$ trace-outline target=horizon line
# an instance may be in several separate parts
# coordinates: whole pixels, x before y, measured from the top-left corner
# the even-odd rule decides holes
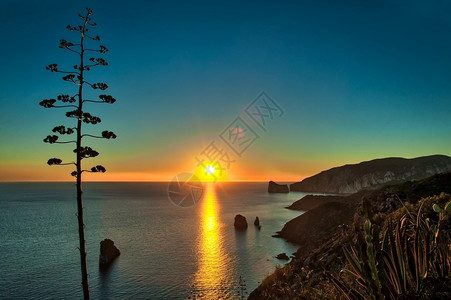
[[[171,180],[102,180],[87,180],[82,183],[168,183],[173,181]],[[214,181],[197,181],[195,182],[208,183],[247,183],[245,182],[252,183],[268,183],[271,181],[283,183],[292,183],[302,181],[298,179],[299,180],[290,181],[258,180],[230,180],[220,181],[222,180]],[[0,180],[0,183],[76,183],[76,181],[62,180]]]

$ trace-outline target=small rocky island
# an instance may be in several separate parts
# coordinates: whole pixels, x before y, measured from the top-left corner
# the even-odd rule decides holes
[[[100,242],[100,251],[99,262],[99,266],[101,269],[105,269],[109,267],[114,260],[120,255],[120,252],[118,248],[114,245],[114,241],[113,241],[109,239],[104,239],[104,240]]]
[[[257,228],[258,227],[260,226],[260,222],[258,216],[257,216],[254,222],[254,224]]]
[[[245,217],[240,214],[238,214],[237,216],[236,214],[234,221],[234,225],[235,229],[240,230],[246,230],[248,226],[248,224]]]
[[[271,193],[289,193],[289,189],[287,184],[277,184],[277,183],[273,181],[269,181],[268,188],[268,192]]]
[[[254,226],[259,230],[261,229],[260,221],[258,217],[259,216],[257,216],[254,222]]]

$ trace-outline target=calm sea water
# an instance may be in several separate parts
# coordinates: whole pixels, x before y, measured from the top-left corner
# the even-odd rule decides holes
[[[167,195],[167,183],[86,183],[84,196],[89,280],[92,297],[96,299],[186,299],[193,296],[208,298],[232,298],[236,296],[240,275],[246,280],[247,292],[252,291],[264,277],[272,273],[276,264],[285,263],[273,257],[284,251],[289,255],[297,250],[295,246],[271,236],[299,213],[283,208],[305,195],[301,193],[279,194],[267,194],[267,183],[218,183],[206,185],[202,198],[196,206],[189,208],[179,208],[169,201]],[[43,299],[82,299],[76,212],[75,187],[73,183],[0,183],[0,299],[38,298]],[[105,238],[112,239],[121,251],[121,255],[106,273],[98,269],[99,242]],[[250,226],[245,232],[236,232],[233,226],[234,216],[239,213],[245,216]],[[255,228],[252,223],[257,215],[261,219],[261,231]]]

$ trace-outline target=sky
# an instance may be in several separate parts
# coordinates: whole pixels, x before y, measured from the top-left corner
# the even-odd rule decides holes
[[[108,171],[104,174],[86,174],[85,180],[106,181],[168,181],[181,172],[196,173],[205,162],[206,153],[213,148],[224,171],[220,179],[234,180],[294,182],[332,167],[384,157],[415,157],[436,154],[451,155],[451,3],[447,1],[294,1],[45,1],[0,0],[0,83],[0,181],[71,181],[72,166],[47,166],[48,158],[57,157],[69,162],[74,160],[73,145],[49,145],[42,141],[56,125],[73,125],[64,115],[65,109],[46,109],[38,105],[41,100],[53,98],[62,93],[76,93],[74,86],[61,80],[61,76],[44,70],[52,62],[69,69],[77,63],[75,55],[58,47],[60,39],[77,41],[80,37],[65,29],[66,25],[79,25],[78,15],[88,6],[94,10],[93,19],[98,25],[93,31],[110,50],[104,57],[110,66],[97,68],[89,74],[93,82],[106,82],[109,86],[108,92],[118,100],[113,104],[91,104],[86,110],[102,118],[102,124],[84,126],[85,133],[97,134],[103,130],[113,130],[119,138],[112,140],[86,139],[86,144],[101,152],[98,157],[82,161],[86,169],[101,163]],[[239,141],[231,128],[246,131]],[[273,110],[264,110],[262,96]],[[258,108],[261,114],[254,121],[251,116]],[[97,97],[95,91],[87,91],[86,96]]]

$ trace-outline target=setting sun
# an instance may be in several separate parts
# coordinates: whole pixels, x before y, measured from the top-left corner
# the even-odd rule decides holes
[[[217,162],[212,161],[208,161],[204,163],[200,163],[195,172],[194,173],[195,177],[197,177],[199,181],[205,182],[209,182],[224,181],[226,178],[226,170]]]
[[[215,170],[215,169],[212,165],[208,165],[205,170],[207,174],[211,174],[210,175],[214,174]]]

